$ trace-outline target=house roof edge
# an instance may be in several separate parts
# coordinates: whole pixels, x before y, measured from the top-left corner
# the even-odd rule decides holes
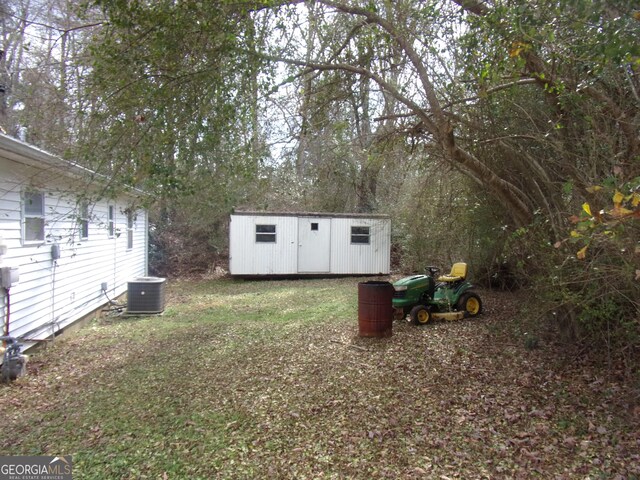
[[[0,155],[10,160],[24,165],[42,169],[44,167],[54,168],[59,173],[69,178],[76,178],[94,180],[103,184],[107,184],[112,180],[105,175],[101,174],[74,162],[66,160],[40,148],[5,134],[0,133]],[[128,194],[139,197],[149,196],[150,194],[140,189],[129,186],[123,186]]]

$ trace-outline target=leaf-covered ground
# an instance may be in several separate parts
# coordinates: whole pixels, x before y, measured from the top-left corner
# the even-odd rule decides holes
[[[634,386],[616,382],[615,372],[572,361],[549,341],[530,351],[517,333],[522,321],[518,295],[481,291],[486,313],[476,319],[417,327],[405,322],[394,322],[392,338],[368,339],[357,337],[357,279],[262,282],[215,281],[172,283],[165,315],[145,318],[105,317],[31,355],[28,376],[0,389],[0,451],[3,455],[72,454],[75,478],[234,479],[273,478],[309,479],[432,478],[587,478],[640,479],[640,407]]]

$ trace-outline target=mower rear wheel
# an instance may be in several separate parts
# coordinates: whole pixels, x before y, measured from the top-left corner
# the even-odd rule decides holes
[[[474,317],[482,313],[482,302],[480,298],[476,293],[472,292],[467,292],[461,296],[457,304],[457,309],[464,312],[465,317]]]
[[[417,325],[423,325],[429,322],[432,316],[429,308],[424,305],[417,305],[411,309],[410,313],[410,317],[413,323]]]

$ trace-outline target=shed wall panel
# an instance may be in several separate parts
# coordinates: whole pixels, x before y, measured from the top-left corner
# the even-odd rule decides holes
[[[390,270],[390,219],[349,218],[335,218],[332,225],[332,261],[331,272],[338,274],[388,274]],[[369,227],[370,237],[370,244],[355,244],[351,242],[351,227],[364,226]]]
[[[297,217],[258,216],[240,216],[232,215],[230,227],[230,272],[234,275],[274,275],[289,274],[297,272],[297,237],[298,233],[297,226]],[[276,243],[261,243],[256,241],[256,225],[276,225]]]

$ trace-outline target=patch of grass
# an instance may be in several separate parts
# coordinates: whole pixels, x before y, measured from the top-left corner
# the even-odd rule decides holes
[[[33,355],[28,376],[0,390],[4,424],[0,448],[7,455],[44,454],[72,454],[74,461],[74,478],[193,478],[212,479],[278,478],[313,479],[354,478],[527,477],[533,470],[543,476],[633,476],[640,472],[634,448],[637,423],[615,407],[614,399],[622,397],[622,386],[584,381],[589,372],[551,372],[541,350],[536,356],[518,354],[517,346],[506,350],[492,340],[498,322],[506,322],[517,310],[517,302],[490,292],[482,294],[489,313],[477,319],[417,327],[396,321],[392,338],[366,339],[357,337],[357,279],[324,280],[249,282],[230,280],[170,283],[167,309],[163,316],[139,318],[105,318]]]

